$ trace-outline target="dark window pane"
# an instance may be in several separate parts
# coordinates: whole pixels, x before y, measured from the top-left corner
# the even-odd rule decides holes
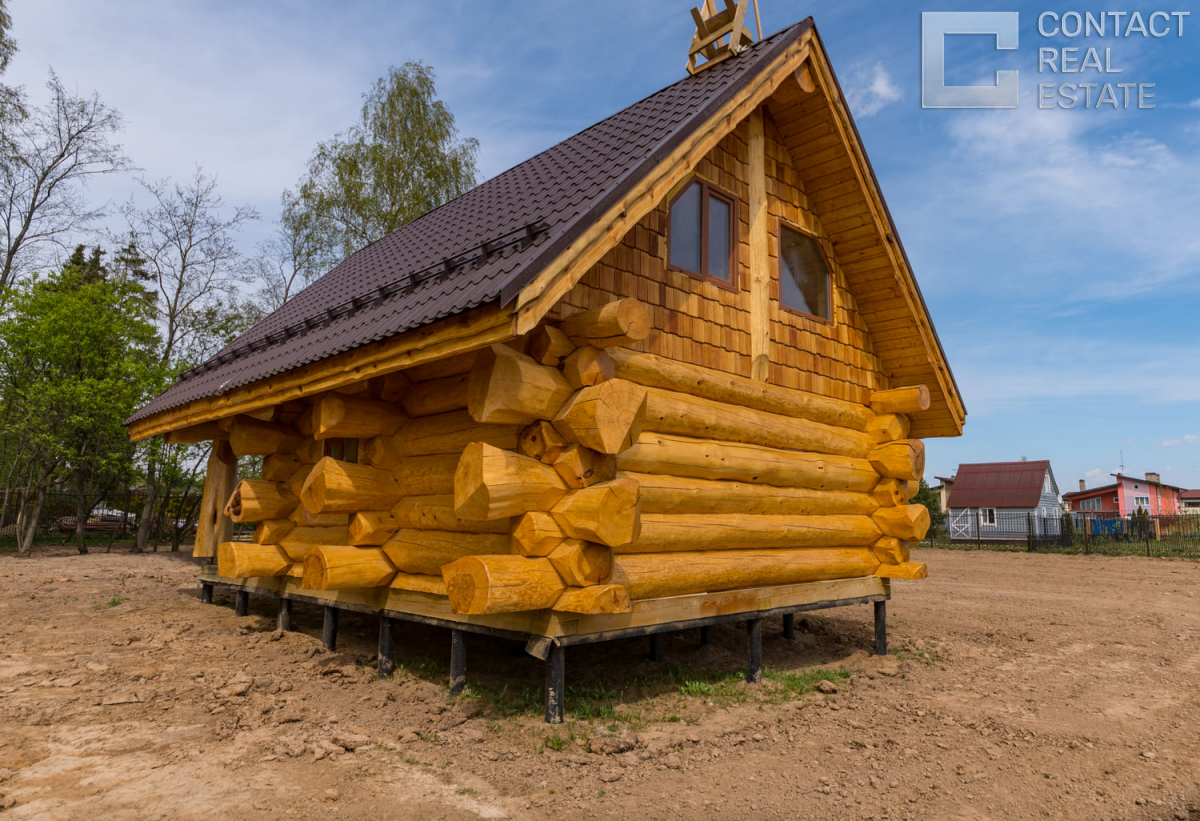
[[[725,200],[709,196],[708,238],[708,255],[709,275],[724,280],[730,280],[730,229],[731,207]]]
[[[669,257],[671,265],[696,273],[701,273],[701,217],[702,193],[700,183],[694,183],[671,205],[670,224],[670,242]]]
[[[826,319],[831,319],[829,302],[828,271],[814,239],[806,235],[781,225],[780,236],[780,289],[781,301],[784,306]]]

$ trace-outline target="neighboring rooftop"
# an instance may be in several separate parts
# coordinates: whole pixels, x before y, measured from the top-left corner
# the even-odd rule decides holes
[[[1032,461],[966,464],[961,464],[954,478],[947,504],[950,508],[975,508],[982,507],[1005,508],[1033,508],[1038,506],[1042,494],[1043,484],[1051,463],[1047,460]]]

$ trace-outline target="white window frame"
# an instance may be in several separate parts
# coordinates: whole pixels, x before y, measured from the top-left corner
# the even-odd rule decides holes
[[[1134,496],[1134,506],[1142,508],[1149,511],[1150,507],[1150,496]]]
[[[981,526],[993,527],[997,527],[997,522],[994,508],[979,508]]]
[[[1080,500],[1080,511],[1100,511],[1102,508],[1102,500],[1099,496]]]

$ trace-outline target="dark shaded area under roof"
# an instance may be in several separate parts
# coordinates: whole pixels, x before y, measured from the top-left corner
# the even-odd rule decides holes
[[[700,124],[812,25],[811,17],[760,41],[740,56],[676,82],[507,171],[358,251],[210,359],[207,369],[179,381],[132,416],[127,424],[202,398],[211,397],[498,300],[511,301],[516,292]],[[506,248],[484,259],[381,298],[378,290],[512,232],[519,234],[532,223],[545,226],[535,240]],[[330,318],[329,310],[374,295],[371,303]],[[311,328],[292,336],[280,332],[307,323]]]
[[[948,508],[1033,508],[1038,506],[1046,474],[1050,467],[1049,460],[1038,461],[966,464],[959,465],[947,503]]]

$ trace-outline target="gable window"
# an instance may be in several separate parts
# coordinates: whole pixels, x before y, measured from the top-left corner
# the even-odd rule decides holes
[[[735,265],[734,239],[735,203],[733,196],[702,180],[695,180],[681,191],[670,204],[668,262],[670,267],[730,289],[737,288],[734,277]]]
[[[781,222],[779,226],[779,263],[780,301],[784,308],[828,321],[832,321],[829,268],[815,238],[807,233]]]

